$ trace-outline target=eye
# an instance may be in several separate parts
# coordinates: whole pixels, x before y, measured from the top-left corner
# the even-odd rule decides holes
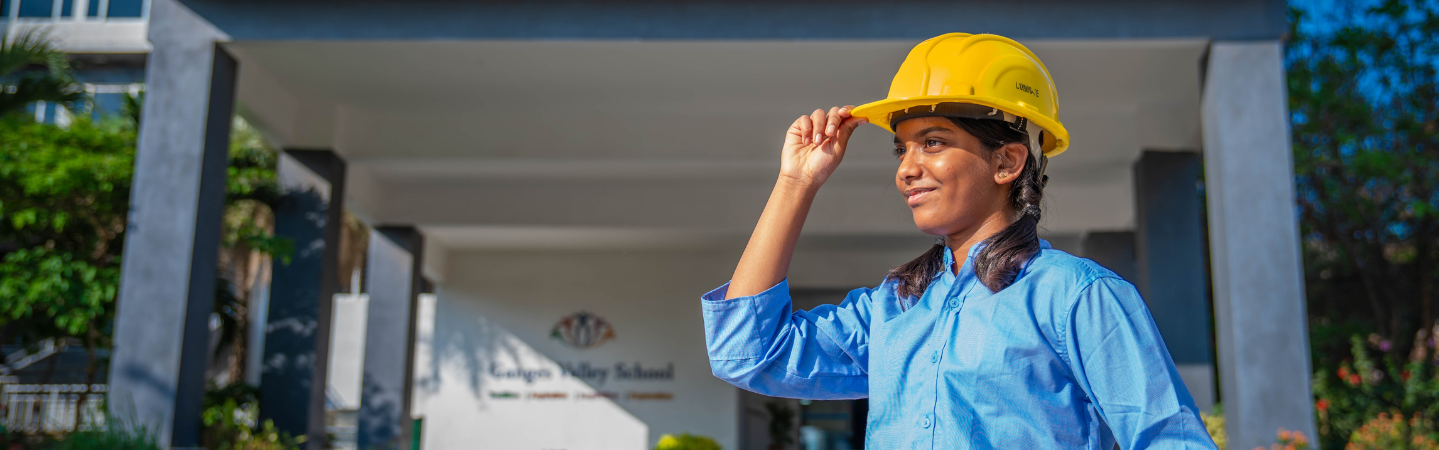
[[[906,152],[906,148],[902,147],[897,147],[893,149],[893,153],[894,157],[898,158],[902,158],[903,156]]]
[[[925,147],[928,148],[938,146],[943,144],[939,141],[931,139],[929,139],[925,141]]]

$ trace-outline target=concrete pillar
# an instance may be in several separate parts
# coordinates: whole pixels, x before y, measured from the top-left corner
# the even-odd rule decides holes
[[[1082,256],[1091,259],[1114,272],[1122,278],[1133,283],[1136,277],[1135,242],[1135,233],[1131,231],[1092,231],[1085,234],[1082,240]]]
[[[1251,448],[1272,443],[1278,428],[1302,431],[1315,439],[1305,304],[1297,222],[1281,43],[1274,41],[1257,42],[1214,42],[1209,50],[1202,101],[1202,123],[1213,285],[1221,392],[1231,448]]]
[[[305,447],[317,450],[323,448],[325,432],[325,399],[333,297],[341,290],[338,268],[339,235],[343,220],[343,196],[345,181],[345,164],[335,153],[327,150],[286,150],[281,158],[278,171],[283,195],[276,207],[276,235],[292,239],[295,252],[286,260],[277,257],[272,263],[272,280],[270,285],[260,389],[260,418],[274,421],[276,428],[293,434],[309,436]]]
[[[205,370],[208,358],[208,321],[216,296],[217,269],[227,172],[227,155],[237,67],[235,60],[216,44],[226,38],[212,26],[173,0],[154,0],[148,34],[153,46],[147,65],[147,90],[137,147],[130,213],[126,234],[110,373],[109,410],[116,420],[155,431],[161,448],[196,447],[198,442]]]
[[[365,341],[365,354],[357,435],[358,449],[406,449],[410,443],[413,364],[416,330],[415,321],[419,295],[422,290],[423,237],[414,227],[378,227],[370,235],[365,282],[369,299]]]
[[[1210,412],[1215,401],[1214,369],[1211,359],[1211,328],[1208,297],[1209,291],[1201,198],[1197,187],[1202,163],[1200,154],[1192,152],[1159,152],[1145,151],[1134,166],[1136,228],[1135,233],[1136,285],[1143,296],[1182,378],[1200,410]]]

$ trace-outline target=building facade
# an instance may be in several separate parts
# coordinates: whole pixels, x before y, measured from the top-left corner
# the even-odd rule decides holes
[[[277,231],[298,242],[295,261],[274,268],[260,377],[264,415],[295,434],[323,433],[335,314],[341,209],[371,225],[361,362],[347,365],[360,373],[355,437],[359,447],[401,448],[419,433],[423,448],[648,448],[663,434],[688,432],[714,437],[726,448],[765,448],[767,405],[795,410],[803,438],[830,448],[853,448],[864,404],[806,404],[751,397],[709,375],[697,297],[727,279],[773,183],[777,145],[792,117],[818,108],[882,99],[897,65],[916,42],[948,31],[990,32],[1018,39],[1042,58],[1054,76],[1073,147],[1050,163],[1043,230],[1054,246],[1107,264],[1139,286],[1191,393],[1204,409],[1222,399],[1233,446],[1267,445],[1278,427],[1314,432],[1280,43],[1286,7],[1277,1],[1060,2],[925,2],[867,3],[650,1],[486,3],[451,2],[150,0],[132,23],[119,20],[120,2],[9,0],[10,26],[49,4],[54,28],[77,26],[63,42],[101,42],[80,26],[143,31],[143,45],[93,54],[143,55],[146,92],[111,374],[112,412],[159,429],[167,447],[195,446],[205,356],[202,343],[215,264],[230,114],[237,111],[287,153],[280,167],[290,198],[278,212]],[[856,133],[850,155],[817,200],[790,273],[805,305],[838,300],[845,289],[878,284],[885,271],[923,252],[931,239],[917,232],[893,187],[888,135],[873,126]],[[416,299],[433,290],[433,312]]]

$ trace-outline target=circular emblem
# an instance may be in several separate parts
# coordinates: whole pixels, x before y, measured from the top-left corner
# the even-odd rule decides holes
[[[589,312],[582,311],[563,317],[553,328],[551,336],[575,348],[586,349],[597,347],[610,340],[614,339],[615,335],[612,325],[605,320]]]

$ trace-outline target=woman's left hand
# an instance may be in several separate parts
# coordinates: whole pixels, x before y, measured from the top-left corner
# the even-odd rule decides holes
[[[815,110],[811,115],[798,117],[787,131],[781,154],[781,176],[809,189],[818,189],[836,169],[843,157],[850,136],[856,127],[867,122],[861,118],[852,117],[850,113],[854,106],[832,107],[828,112],[821,109]]]

